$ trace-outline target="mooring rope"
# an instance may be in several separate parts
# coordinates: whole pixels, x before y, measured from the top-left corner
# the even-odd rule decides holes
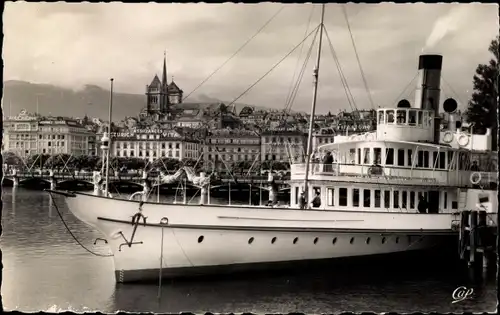
[[[100,254],[92,251],[82,244],[76,237],[69,228],[65,221],[64,220],[55,200],[53,197],[51,192],[49,192],[49,195],[61,220],[64,225],[66,229],[77,243],[84,249],[88,252],[96,256],[103,257],[110,257],[114,255],[112,254]]]

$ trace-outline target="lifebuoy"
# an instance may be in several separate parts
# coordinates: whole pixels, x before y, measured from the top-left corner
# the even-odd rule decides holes
[[[470,175],[470,182],[475,185],[476,185],[481,181],[482,177],[480,173],[476,172],[475,172]]]
[[[461,133],[457,140],[458,144],[462,147],[464,147],[468,145],[469,141],[469,136],[465,135],[467,134]]]
[[[447,143],[451,143],[453,141],[454,137],[453,133],[449,131],[446,131],[443,137],[443,142]]]

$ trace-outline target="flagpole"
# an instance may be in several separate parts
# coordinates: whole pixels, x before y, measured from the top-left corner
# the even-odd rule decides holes
[[[111,146],[111,130],[112,116],[113,94],[113,83],[114,79],[112,77],[110,80],[110,86],[111,84],[110,91],[109,112],[109,116],[108,135],[109,139],[108,144],[108,149],[106,153],[106,166],[105,173],[106,171],[105,178],[105,195],[107,198],[109,191],[109,161]]]

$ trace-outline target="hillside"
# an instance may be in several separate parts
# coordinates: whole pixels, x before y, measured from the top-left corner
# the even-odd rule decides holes
[[[44,84],[36,84],[23,81],[5,81],[3,88],[3,96],[2,105],[6,116],[15,115],[25,108],[29,112],[36,112],[38,94],[39,112],[46,116],[48,114],[61,116],[80,117],[87,115],[91,117],[97,117],[106,120],[108,116],[109,96],[109,90],[93,85],[87,85],[79,91],[52,85]],[[113,102],[113,120],[120,120],[127,116],[137,116],[140,111],[146,104],[146,95],[119,93],[114,93]],[[218,100],[202,94],[190,102],[221,102]],[[244,107],[253,105],[239,104],[237,102],[236,107],[237,114]],[[265,109],[267,108],[255,106],[256,108]]]

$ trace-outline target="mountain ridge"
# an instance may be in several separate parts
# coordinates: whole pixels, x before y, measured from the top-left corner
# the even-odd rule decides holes
[[[45,83],[35,83],[19,80],[8,80],[3,82],[3,92],[2,103],[3,111],[5,116],[14,116],[24,109],[29,112],[36,113],[38,106],[38,111],[43,115],[67,116],[72,117],[82,117],[86,115],[90,117],[96,117],[104,120],[108,120],[109,100],[109,90],[94,84],[86,84],[78,90]],[[113,121],[118,121],[128,117],[136,117],[139,113],[146,105],[146,96],[142,94],[138,94],[118,92],[113,92]],[[208,103],[217,102],[228,103],[205,94],[201,94],[189,101],[189,103]],[[268,107],[237,103],[234,105],[238,114],[243,107],[249,106],[259,110],[276,110]]]

